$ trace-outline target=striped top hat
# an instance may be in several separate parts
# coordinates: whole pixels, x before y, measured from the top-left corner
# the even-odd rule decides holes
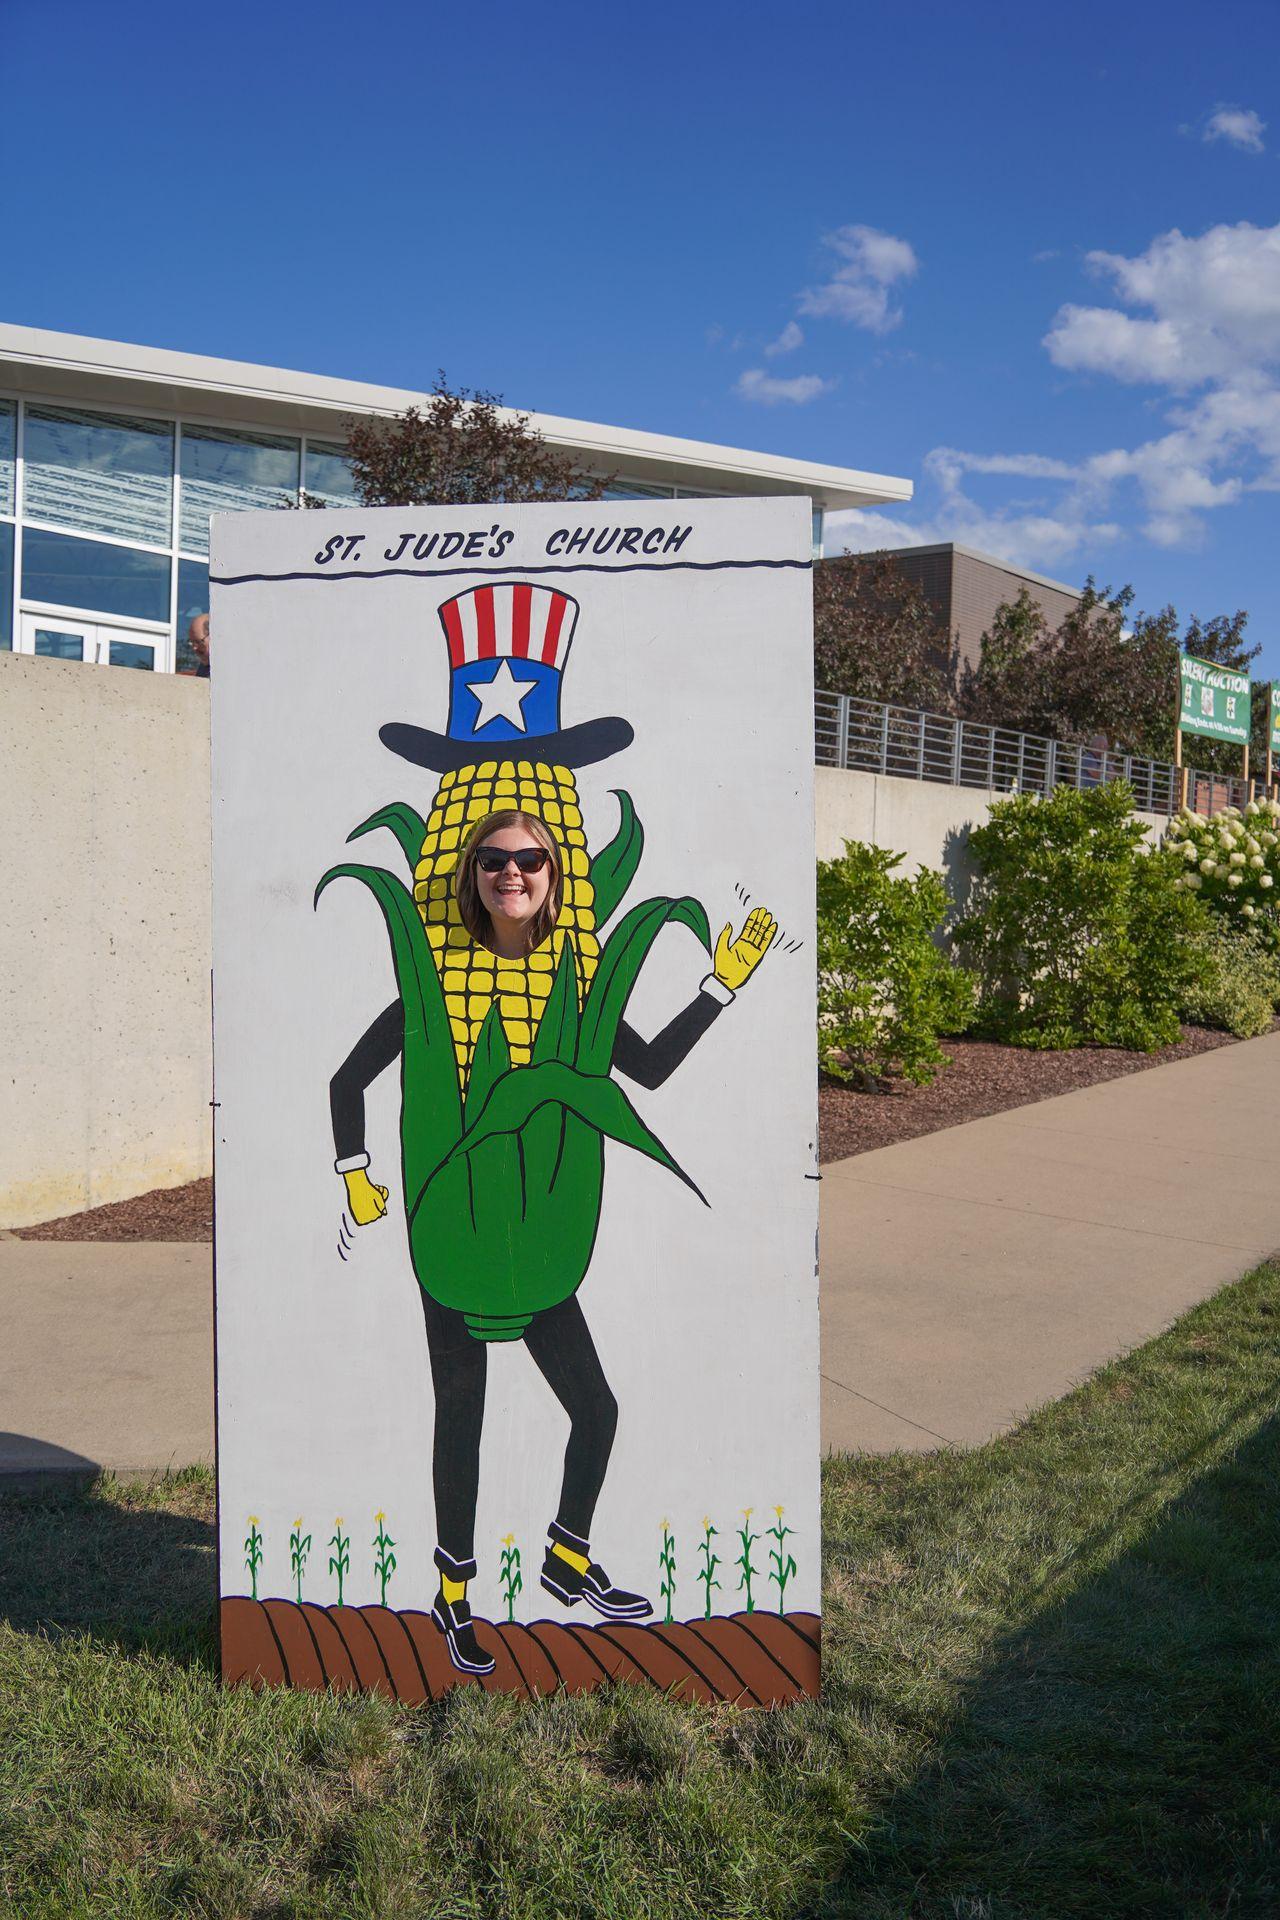
[[[405,723],[390,723],[379,730],[386,747],[417,764],[442,773],[487,759],[525,759],[575,768],[593,764],[629,745],[634,735],[628,722],[615,716],[561,728],[561,684],[579,612],[578,601],[558,589],[519,580],[476,586],[444,602],[438,610],[450,658],[450,698],[446,733],[442,735]]]

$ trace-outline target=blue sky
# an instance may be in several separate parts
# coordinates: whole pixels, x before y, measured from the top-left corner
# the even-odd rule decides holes
[[[526,407],[910,476],[918,491],[911,509],[840,522],[833,545],[955,538],[1069,581],[1133,582],[1139,606],[1208,614],[1248,607],[1264,673],[1280,671],[1276,520],[1280,494],[1280,12],[1269,4],[948,5],[600,6],[242,5],[188,11],[136,0],[122,8],[6,0],[8,95],[1,139],[9,182],[5,316],[13,321],[410,386],[427,384],[435,369]]]

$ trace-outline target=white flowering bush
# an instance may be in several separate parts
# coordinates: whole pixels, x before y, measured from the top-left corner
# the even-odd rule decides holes
[[[1250,931],[1272,948],[1280,942],[1280,803],[1269,799],[1250,800],[1243,808],[1227,807],[1207,817],[1185,808],[1172,819],[1164,843],[1185,862],[1175,884],[1198,895],[1207,907],[1220,914],[1237,930]]]

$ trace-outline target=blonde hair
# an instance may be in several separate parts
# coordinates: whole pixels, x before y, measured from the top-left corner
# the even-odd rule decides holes
[[[551,867],[551,880],[546,897],[530,923],[526,952],[531,952],[549,938],[561,911],[564,888],[564,866],[560,849],[548,826],[535,814],[518,810],[504,810],[489,814],[471,830],[459,859],[454,878],[454,891],[461,920],[475,942],[488,947],[492,939],[492,920],[480,897],[477,881],[478,852],[485,840],[502,829],[519,826],[527,829],[535,841],[547,850]]]

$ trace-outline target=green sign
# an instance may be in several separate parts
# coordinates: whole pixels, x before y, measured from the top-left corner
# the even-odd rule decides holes
[[[1180,704],[1179,721],[1182,731],[1245,745],[1249,743],[1251,710],[1249,675],[1185,655],[1180,660]],[[1278,710],[1273,696],[1273,728]]]
[[[1273,756],[1280,755],[1280,684],[1272,683],[1270,697],[1270,748]]]

